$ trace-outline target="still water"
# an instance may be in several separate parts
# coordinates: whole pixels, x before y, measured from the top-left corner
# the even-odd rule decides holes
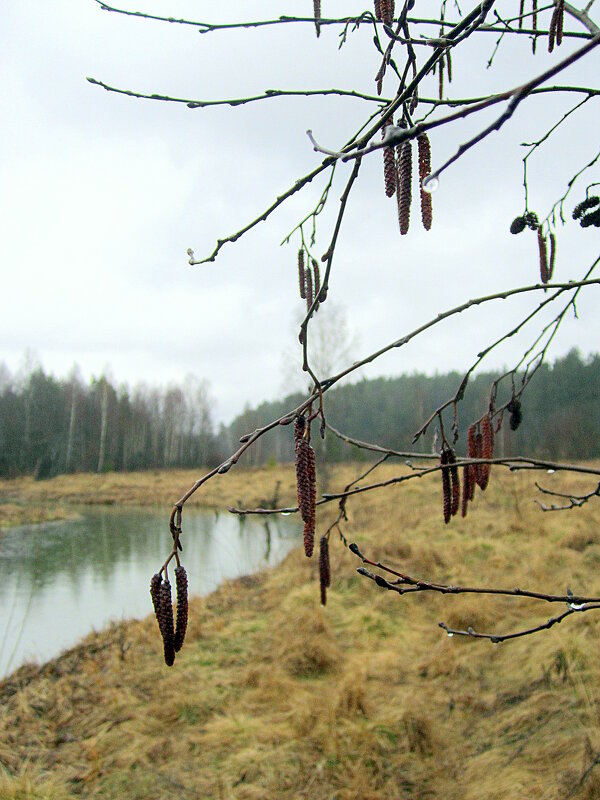
[[[111,621],[144,616],[152,612],[149,590],[150,578],[164,562],[172,543],[168,527],[168,515],[142,509],[84,509],[80,520],[14,528],[0,535],[0,678],[27,661],[43,662],[53,657],[91,631],[101,629]],[[299,542],[300,525],[292,518],[241,518],[225,513],[185,511],[182,562],[187,570],[191,594],[205,594],[213,590],[225,579],[247,574],[277,563]]]

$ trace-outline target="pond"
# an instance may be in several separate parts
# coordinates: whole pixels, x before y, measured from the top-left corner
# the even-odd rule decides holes
[[[14,528],[2,533],[0,540],[0,678],[27,661],[42,662],[54,657],[91,631],[100,629],[113,620],[144,617],[153,611],[149,591],[150,578],[164,562],[171,545],[167,514],[144,509],[85,508],[80,519],[41,525]],[[205,594],[214,590],[223,580],[248,574],[277,563],[300,541],[300,526],[295,518],[242,518],[225,513],[185,511],[182,562],[187,570],[191,594]]]

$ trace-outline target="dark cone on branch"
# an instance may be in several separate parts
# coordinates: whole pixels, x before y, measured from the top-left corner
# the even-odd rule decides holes
[[[326,604],[327,594],[326,590],[330,585],[331,576],[330,575],[330,566],[328,540],[326,536],[322,536],[320,539],[319,548],[319,575],[320,583],[321,603],[324,607]]]
[[[186,571],[184,567],[181,565],[175,569],[177,602],[176,622],[174,638],[174,648],[177,653],[180,650],[184,642],[188,620],[188,581]]]
[[[398,162],[398,177],[397,190],[398,216],[401,235],[405,235],[408,233],[410,220],[410,210],[412,195],[412,143],[409,141],[405,141],[400,148],[400,154]]]
[[[600,203],[600,198],[597,196],[590,196],[574,207],[572,214],[573,219],[578,219],[589,209],[594,207]]]
[[[510,233],[514,235],[521,233],[527,225],[526,216],[517,216],[512,222],[510,226]]]
[[[394,147],[386,147],[383,149],[384,177],[385,193],[387,197],[393,196],[396,191],[397,173],[397,168]],[[387,127],[393,123],[390,117],[384,124],[382,131],[382,138],[384,138]]]
[[[532,230],[537,230],[539,227],[539,222],[537,214],[534,212],[527,212],[524,216],[525,221],[527,226]]]
[[[510,413],[509,423],[510,427],[513,431],[517,430],[522,420],[522,413],[521,402],[517,399],[513,399],[507,404],[507,409]]]
[[[166,666],[172,666],[175,659],[175,639],[171,593],[171,584],[167,581],[163,581],[160,588],[159,626],[163,640],[164,652],[164,658]]]

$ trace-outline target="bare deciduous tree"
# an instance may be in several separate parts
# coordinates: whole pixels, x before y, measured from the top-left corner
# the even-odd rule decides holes
[[[306,131],[318,162],[240,229],[223,235],[212,250],[198,257],[188,249],[191,266],[215,261],[223,248],[234,243],[317,179],[324,183],[316,206],[302,217],[284,241],[296,243],[299,256],[293,270],[306,309],[299,327],[303,369],[312,385],[302,402],[270,423],[241,437],[240,446],[222,463],[197,480],[175,504],[170,519],[173,548],[154,580],[155,599],[161,582],[170,603],[167,567],[174,558],[180,568],[178,547],[182,532],[182,513],[186,501],[208,481],[229,471],[250,448],[276,428],[294,423],[299,505],[288,509],[229,509],[237,514],[299,512],[304,524],[306,553],[312,555],[317,508],[333,502],[339,505],[338,518],[320,537],[320,571],[323,603],[329,578],[328,545],[333,530],[347,546],[342,528],[352,496],[431,475],[442,480],[444,522],[466,515],[476,490],[485,491],[493,469],[574,471],[590,477],[589,493],[570,497],[539,486],[541,512],[577,508],[599,497],[599,468],[544,461],[528,455],[495,458],[494,439],[503,427],[518,428],[522,417],[521,402],[567,316],[576,312],[581,293],[600,283],[595,274],[600,256],[581,266],[570,258],[567,277],[557,282],[553,276],[563,225],[580,226],[581,236],[593,236],[600,225],[600,200],[598,196],[600,151],[583,164],[575,152],[567,152],[551,168],[561,173],[566,189],[542,215],[530,208],[531,181],[527,170],[569,118],[576,114],[581,129],[597,140],[597,108],[600,86],[558,83],[567,69],[586,60],[588,84],[597,83],[600,29],[591,16],[594,0],[581,7],[555,0],[542,7],[512,0],[474,2],[466,10],[442,0],[438,14],[424,18],[413,0],[377,2],[356,16],[330,18],[322,15],[317,2],[310,15],[214,24],[129,11],[96,0],[105,11],[195,28],[208,35],[281,26],[315,26],[316,36],[333,27],[339,34],[339,48],[361,35],[373,42],[374,62],[370,64],[373,92],[344,88],[266,90],[253,96],[207,100],[143,93],[88,79],[107,91],[200,109],[216,105],[239,106],[298,96],[345,97],[364,104],[364,120],[340,148],[322,140],[317,129]],[[556,113],[542,136],[529,143],[522,159],[524,202],[519,214],[498,224],[503,236],[532,231],[539,278],[476,297],[464,286],[464,301],[442,311],[435,310],[418,326],[332,374],[324,374],[311,355],[312,320],[319,307],[327,303],[333,270],[344,266],[335,261],[349,199],[358,192],[360,167],[370,159],[382,159],[385,195],[396,200],[400,235],[408,235],[418,215],[426,232],[435,226],[434,192],[445,173],[467,167],[470,151],[487,148],[489,164],[515,113],[541,95],[546,108],[553,98],[568,98],[572,105]],[[357,440],[332,427],[327,420],[327,392],[346,377],[356,374],[367,365],[476,307],[484,309],[518,296],[527,298],[528,306],[522,318],[482,346],[451,397],[429,412],[413,436],[415,446],[433,428],[437,430],[438,453],[404,452]],[[348,545],[363,563],[358,572],[377,586],[399,594],[419,592],[470,593],[532,598],[569,608],[534,627],[503,634],[447,628],[448,633],[500,641],[543,631],[573,614],[600,608],[600,597],[493,587],[448,585],[414,577],[363,554],[357,544]],[[498,52],[512,39],[530,43],[534,55],[544,50],[553,55],[540,67],[535,57],[522,67],[517,83],[500,73],[501,90],[470,97],[453,96],[453,69],[469,63],[469,47],[483,39],[493,43],[487,67],[494,68]],[[345,489],[316,498],[311,426],[323,436],[337,436],[350,446],[372,452],[379,459]],[[525,352],[490,386],[489,401],[467,430],[460,430],[457,411],[473,373],[491,352],[516,335],[525,336]],[[345,183],[331,229],[323,232],[321,213],[329,203],[333,179],[346,169]],[[390,458],[410,459],[410,471],[384,481],[365,479]],[[436,162],[436,145],[443,132],[445,156]],[[166,626],[164,609],[157,600],[162,632]],[[434,97],[428,93],[433,73],[437,90]],[[452,275],[439,274],[439,281],[452,281]],[[469,229],[456,234],[469,238]]]

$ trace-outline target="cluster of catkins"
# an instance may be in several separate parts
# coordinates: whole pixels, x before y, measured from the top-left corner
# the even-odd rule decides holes
[[[407,140],[395,148],[391,146],[383,148],[385,194],[389,197],[395,195],[397,200],[399,227],[402,235],[407,235],[409,228],[412,197],[412,141]],[[424,133],[417,136],[420,187],[421,215],[423,225],[426,230],[430,230],[432,223],[432,200],[431,193],[426,192],[423,187],[423,181],[431,173],[431,150],[428,135]],[[385,140],[386,130],[392,123],[391,117],[383,124],[382,135]]]
[[[182,647],[186,633],[188,618],[188,581],[185,569],[182,565],[178,565],[175,570],[177,601],[176,621],[174,625],[171,588],[166,571],[164,581],[159,573],[152,576],[150,587],[150,591],[156,617],[163,642],[165,662],[167,666],[172,666],[175,660],[175,655]]]
[[[581,228],[593,226],[600,227],[600,197],[592,195],[588,197],[574,208],[572,216],[574,220],[579,220]]]
[[[473,500],[476,485],[483,491],[487,488],[491,469],[491,464],[468,464],[463,467],[462,502],[460,497],[461,487],[458,467],[454,450],[446,445],[441,452],[440,459],[442,483],[443,505],[443,517],[446,524],[450,521],[451,517],[456,515],[460,505],[463,518],[467,515],[468,503]],[[468,428],[467,443],[467,458],[472,459],[492,459],[494,450],[494,433],[490,414],[486,414],[479,420]],[[511,428],[513,415],[520,415],[520,401],[515,401],[519,405],[511,413]]]
[[[317,260],[311,257],[309,266],[305,264],[305,252],[302,247],[298,252],[298,270],[300,297],[306,301],[307,310],[310,310],[315,298],[318,298],[321,288],[320,269]],[[319,302],[317,302],[314,310],[317,311],[319,307]]]
[[[304,525],[304,547],[305,555],[309,558],[313,556],[316,521],[316,470],[314,450],[310,444],[310,426],[303,415],[299,415],[294,422],[295,462],[298,506]],[[326,590],[330,584],[330,569],[328,539],[328,535],[323,535],[319,543],[319,568],[321,599],[322,604],[326,606]]]
[[[550,248],[550,252],[548,255],[548,244],[537,216],[534,212],[528,212],[523,215],[515,218],[510,225],[510,232],[515,235],[520,233],[527,227],[536,232],[538,241],[540,279],[543,284],[548,283],[553,277],[556,253],[556,242],[554,233],[549,232]]]

